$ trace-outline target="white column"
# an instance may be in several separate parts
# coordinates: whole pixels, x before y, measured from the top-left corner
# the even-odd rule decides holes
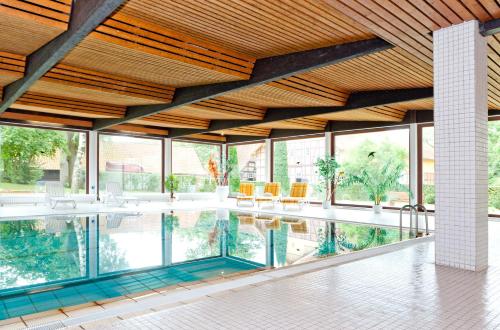
[[[271,155],[272,153],[272,140],[270,139],[265,139],[265,178],[266,182],[271,182],[272,175],[271,171],[272,167],[272,159]]]
[[[487,170],[487,51],[485,38],[480,35],[477,21],[470,21],[434,32],[434,100],[436,200],[436,264],[477,271],[485,269],[488,263]]]
[[[90,131],[88,135],[89,141],[88,145],[89,147],[88,154],[89,160],[88,165],[89,163],[89,168],[87,169],[88,173],[89,187],[89,194],[96,194],[97,196],[98,190],[98,160],[97,162],[98,154],[98,133],[95,131]]]
[[[165,178],[171,174],[172,174],[172,139],[170,138],[165,138],[164,143],[165,164],[164,169],[164,174]]]
[[[88,229],[88,239],[89,237],[88,245],[89,243],[88,249],[89,253],[88,258],[88,274],[89,278],[97,278],[98,274],[98,236],[97,215],[93,215],[88,217],[89,224]]]
[[[332,132],[325,132],[325,156],[327,157],[332,155]]]
[[[418,199],[418,138],[418,128],[416,123],[410,123],[409,136],[410,141],[409,146],[409,160],[410,164],[409,169],[410,171],[409,176],[409,188],[411,192],[410,200],[410,204],[413,205],[417,203]]]

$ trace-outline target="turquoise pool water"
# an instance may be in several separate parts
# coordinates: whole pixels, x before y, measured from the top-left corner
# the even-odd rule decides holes
[[[345,253],[399,241],[399,229],[304,219],[277,217],[261,214],[239,213],[221,210],[158,214],[92,214],[79,216],[43,217],[32,219],[0,221],[0,320],[13,317],[146,291],[183,283],[220,277],[244,271],[286,266],[308,261],[327,256]]]

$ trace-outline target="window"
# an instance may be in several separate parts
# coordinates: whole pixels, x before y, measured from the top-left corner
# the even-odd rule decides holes
[[[219,164],[220,160],[221,146],[212,144],[196,143],[177,141],[172,141],[172,173],[179,178],[179,192],[211,192],[215,191],[216,183],[210,176],[207,167],[210,156]]]
[[[500,120],[496,120],[488,122],[488,170],[489,214],[500,214],[500,155],[497,150],[500,150]],[[428,209],[434,209],[435,205],[434,184],[434,127],[422,127],[421,140],[421,169],[422,201]]]
[[[51,181],[58,181],[64,184],[68,192],[86,194],[86,133],[58,130],[12,126],[0,126],[0,151],[1,159],[0,170],[1,174],[0,185],[0,193],[28,193],[45,192],[44,183]]]
[[[309,182],[309,200],[318,201],[324,199],[319,189],[319,180],[314,163],[320,158],[324,157],[325,153],[325,137],[316,137],[314,138],[296,139],[292,140],[278,141],[273,141],[273,182],[281,182],[282,194],[285,196],[289,194],[291,182]]]
[[[394,129],[392,130],[364,132],[360,133],[339,134],[334,137],[335,155],[337,160],[347,175],[358,175],[365,169],[372,177],[376,178],[378,173],[387,165],[390,172],[399,177],[396,181],[403,186],[397,189],[393,189],[383,196],[381,204],[387,206],[399,207],[409,203],[409,129]],[[362,184],[357,183],[346,187],[338,187],[335,196],[335,203],[342,204],[373,205],[372,197]],[[367,165],[370,160],[371,166]],[[399,168],[403,168],[397,173]]]
[[[265,143],[253,143],[251,144],[234,145],[228,147],[228,162],[234,167],[230,176],[230,192],[235,193],[239,191],[239,186],[240,182],[252,182],[258,187],[263,187],[266,179],[265,176],[265,158],[266,156]]]
[[[157,139],[129,137],[130,136],[107,135],[99,134],[99,186],[100,192],[105,192],[107,182],[116,182],[121,184],[123,191],[130,192],[162,192],[162,141]]]

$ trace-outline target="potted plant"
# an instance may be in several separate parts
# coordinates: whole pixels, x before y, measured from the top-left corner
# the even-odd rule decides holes
[[[169,202],[170,200],[171,202],[175,200],[174,192],[178,189],[179,185],[179,179],[175,176],[171,174],[172,175],[167,176],[166,180],[165,181],[165,186],[166,190],[170,192]]]
[[[229,195],[229,190],[228,181],[229,175],[233,167],[227,161],[225,162],[221,159],[219,166],[212,156],[208,159],[208,170],[211,176],[216,183],[216,193],[217,199],[221,202],[226,201]]]
[[[336,188],[340,181],[343,177],[343,172],[337,172],[340,166],[333,156],[327,156],[324,158],[318,158],[314,165],[317,167],[317,172],[320,177],[320,190],[325,193],[325,197],[322,204],[324,209],[329,209],[331,206],[331,200]]]
[[[373,209],[375,213],[380,213],[382,208],[381,202],[386,199],[389,191],[397,189],[407,191],[410,193],[407,187],[399,183],[404,171],[404,164],[401,162],[395,162],[392,160],[388,159],[382,162],[375,158],[375,152],[370,152],[366,163],[359,173],[348,173],[345,180],[342,182],[342,186],[346,187],[355,184],[361,184],[365,191],[368,193],[369,197],[374,203]]]

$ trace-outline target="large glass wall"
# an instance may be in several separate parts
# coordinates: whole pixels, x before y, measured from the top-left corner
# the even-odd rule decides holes
[[[230,178],[230,192],[235,193],[239,191],[239,186],[240,182],[252,182],[257,186],[257,190],[264,185],[266,179],[265,176],[265,157],[266,157],[265,142],[237,145],[228,146],[228,160],[233,168]]]
[[[488,122],[488,181],[489,203],[489,214],[500,214],[500,126],[500,120]],[[430,126],[421,128],[421,179],[422,201],[427,208],[434,209],[435,198],[434,187],[434,127]]]
[[[123,191],[130,192],[162,192],[162,141],[158,139],[132,137],[128,136],[111,135],[99,134],[99,188],[101,192],[105,191],[107,182],[118,182],[122,187]]]
[[[178,192],[211,192],[215,191],[216,183],[210,176],[208,169],[208,159],[213,158],[218,164],[220,161],[221,149],[220,145],[179,141],[172,141],[172,173],[180,180]]]
[[[320,158],[324,157],[325,153],[325,137],[315,137],[313,138],[295,139],[291,140],[277,141],[273,141],[273,182],[281,182],[282,190],[282,194],[286,197],[289,193],[291,182],[309,182],[309,199],[313,201],[319,201],[324,198],[320,192],[319,180],[314,163]]]
[[[0,126],[0,193],[10,194],[15,193],[28,193],[45,192],[45,182],[60,182],[72,193],[86,193],[86,133],[79,132],[15,126]]]
[[[365,171],[370,178],[372,186],[355,183],[346,187],[338,187],[335,196],[335,202],[339,204],[373,205],[373,198],[367,191],[375,185],[382,186],[391,174],[401,186],[396,189],[391,189],[383,196],[381,204],[385,206],[399,207],[409,203],[409,129],[393,129],[391,130],[343,134],[334,136],[335,156],[346,176],[353,175],[359,176]]]

